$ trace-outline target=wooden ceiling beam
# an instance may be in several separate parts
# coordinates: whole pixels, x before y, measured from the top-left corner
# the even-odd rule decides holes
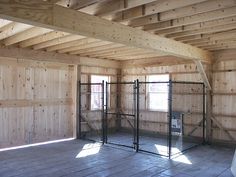
[[[133,8],[138,6],[142,6],[142,5],[156,1],[157,0],[107,0],[109,1],[105,1],[99,4],[98,5],[94,14],[98,16],[103,16],[108,14],[117,12]]]
[[[25,49],[13,47],[0,47],[0,51],[2,59],[11,58],[18,58],[18,60],[24,59],[25,60],[44,61],[52,62],[63,63],[71,65],[79,65],[103,67],[112,68],[121,68],[120,62],[118,61],[111,60],[107,60],[95,58],[82,57],[69,55],[67,54],[60,54],[53,52],[37,51],[29,49]]]
[[[230,31],[225,31],[209,34],[196,35],[183,37],[176,38],[177,40],[184,41],[186,43],[192,44],[201,42],[205,40],[209,41],[210,40],[223,40],[234,39],[236,35],[236,30],[228,30]]]
[[[11,22],[13,23],[10,23],[7,25],[1,28],[0,39],[1,40],[5,39],[16,34],[31,28],[34,26],[29,25],[16,22]]]
[[[72,33],[72,34],[85,36],[95,38],[106,41],[118,43],[133,47],[142,48],[152,51],[158,52],[164,52],[168,55],[171,55],[193,60],[201,60],[206,62],[210,62],[211,58],[211,53],[195,47],[188,45],[169,39],[158,36],[120,24],[116,23],[90,15],[77,11],[63,7],[58,5],[54,5],[50,6],[43,4],[38,4],[38,1],[27,1],[27,3],[24,1],[14,0],[14,4],[11,0],[0,0],[0,17],[15,21],[37,26],[44,27],[55,30]]]
[[[208,21],[204,22],[196,23],[188,25],[179,26],[177,27],[173,26],[169,27],[167,25],[170,24],[169,21],[165,22],[162,22],[167,24],[166,26],[159,25],[158,28],[152,29],[151,30],[145,29],[143,30],[151,31],[155,31],[155,34],[169,34],[179,32],[194,30],[198,29],[202,29],[216,26],[225,25],[231,24],[236,22],[236,16],[232,16],[234,17],[230,17],[213,20]]]
[[[98,3],[103,0],[78,0],[80,1],[76,0],[69,0],[65,5],[70,8],[73,9],[78,10],[84,8],[88,6],[90,6],[96,3]]]
[[[176,9],[172,9],[168,11],[163,12],[159,12],[155,14],[153,14],[139,18],[135,19],[129,21],[129,25],[134,27],[148,25],[148,24],[157,23],[161,21],[173,20],[173,19],[192,16],[194,15],[198,15],[198,14],[202,16],[201,14],[204,13],[206,17],[206,13],[208,13],[212,11],[220,10],[222,9],[231,7],[235,5],[236,3],[234,0],[216,0],[214,1],[207,1],[200,3],[195,4]],[[171,23],[175,24],[175,20]],[[175,3],[178,3],[178,1],[175,1]],[[158,18],[154,18],[155,15]]]
[[[120,47],[124,47],[124,45],[117,44],[113,45],[108,45],[111,47],[107,48],[107,45],[96,47],[97,48],[101,48],[101,50],[91,51],[83,53],[84,52],[80,52],[80,50],[72,52],[70,53],[72,54],[76,54],[91,55],[96,55],[104,53],[112,50],[119,49]],[[104,48],[101,47],[106,47]]]
[[[54,31],[47,33],[43,35],[35,37],[31,39],[26,40],[19,43],[19,46],[22,48],[29,47],[37,44],[46,42],[57,38],[61,38],[69,35],[69,33],[61,32],[57,31]]]
[[[211,11],[199,14],[196,14],[184,17],[176,18],[169,20],[169,21],[162,18],[161,17],[160,15],[159,19],[157,16],[155,17],[145,19],[143,18],[137,19],[137,23],[136,23],[130,26],[143,26],[143,29],[148,31],[156,29],[160,29],[160,27],[168,28],[177,27],[181,26],[188,25],[205,22],[209,21],[216,20],[224,18],[236,16],[236,6],[233,7],[230,7],[228,8]],[[165,27],[163,24],[161,23],[165,23]]]
[[[147,58],[149,59],[145,58],[136,60],[129,60],[121,61],[121,66],[122,64],[123,68],[128,68],[141,67],[158,66],[167,65],[171,65],[182,64],[191,63],[191,61],[182,59],[183,58],[178,58],[170,56],[160,56],[162,57],[157,57]]]
[[[124,52],[129,52],[134,50],[134,48],[126,47],[119,47],[117,48],[116,48],[112,50],[107,51],[99,52],[92,54],[92,56],[97,57],[103,57],[112,56],[112,55],[114,56]]]
[[[8,46],[9,45],[15,44],[20,42],[37,36],[42,35],[46,33],[48,33],[52,31],[51,29],[42,28],[38,27],[34,27],[19,33],[6,39],[3,41],[4,45]]]
[[[63,43],[56,45],[46,48],[47,51],[55,51],[62,50],[67,48],[71,48],[75,46],[89,44],[87,43],[97,42],[101,40],[90,38],[83,38],[81,39],[75,40],[64,43]]]
[[[111,49],[113,49],[119,47],[124,47],[124,45],[120,44],[107,44],[109,45],[104,45],[93,47],[88,48],[84,49],[76,50],[78,51],[71,52],[71,54],[82,54],[87,55],[96,53],[101,51],[105,51]]]
[[[13,22],[11,22],[11,21],[3,19],[0,19],[0,29],[5,26]]]
[[[52,40],[37,44],[33,46],[33,49],[37,50],[51,47],[52,46],[59,45],[64,43],[71,42],[77,40],[84,39],[85,37],[77,35],[73,35],[69,34],[71,35],[67,35],[64,37],[53,39]]]
[[[201,39],[202,37],[202,35],[200,34],[196,34],[198,35],[189,36],[179,37],[174,40],[180,41],[185,43],[190,40],[197,39]]]
[[[89,43],[77,45],[72,47],[68,47],[61,50],[58,50],[58,53],[69,53],[80,50],[81,49],[85,49],[87,48],[99,46],[108,44],[112,44],[111,42],[96,40],[98,41],[96,41]]]
[[[198,34],[203,34],[214,33],[222,31],[226,31],[231,30],[236,28],[236,23],[232,23],[234,24],[228,24],[216,26],[208,28],[198,29],[194,30],[186,31],[183,30],[182,32],[174,33],[166,35],[166,37],[171,38],[175,38],[187,36],[190,36]]]
[[[161,0],[150,3],[146,3],[145,5],[134,8],[120,12],[121,13],[116,13],[113,18],[113,21],[119,21],[117,22],[125,21],[147,16],[155,14],[155,15],[161,12],[162,12],[190,5],[197,3],[207,1],[205,0],[180,0],[176,1],[172,0]]]

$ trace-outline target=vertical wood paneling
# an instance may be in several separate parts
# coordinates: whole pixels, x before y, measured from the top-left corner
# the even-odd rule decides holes
[[[0,148],[26,144],[64,138],[73,136],[73,123],[74,115],[73,96],[72,94],[73,90],[72,83],[75,82],[74,67],[63,64],[51,63],[50,64],[38,62],[24,62],[24,60],[18,61],[14,59],[8,60],[1,58],[0,73]]]

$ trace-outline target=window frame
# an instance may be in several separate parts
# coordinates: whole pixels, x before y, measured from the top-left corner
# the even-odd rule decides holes
[[[105,102],[104,104],[106,105],[106,89],[105,91],[106,87],[105,89],[106,85],[106,82],[110,82],[110,76],[108,75],[92,74],[91,76],[90,74],[90,83],[97,83],[101,83],[102,85],[102,80],[98,82],[93,82],[93,76],[98,77],[107,77],[107,80],[104,80],[104,102]],[[93,92],[92,87],[93,85],[91,84],[90,89],[90,98],[89,100],[90,106],[89,106],[91,111],[101,111],[102,109],[102,105],[100,105],[101,107],[99,108],[91,106],[93,105],[92,103],[93,97],[93,93],[100,93],[98,92]],[[108,97],[108,99],[108,104],[111,105],[109,104],[110,100]],[[108,87],[108,93],[110,92],[110,90]],[[111,94],[109,94],[107,94],[109,95]]]
[[[150,92],[150,85],[151,87],[150,83],[148,84],[146,84],[146,110],[150,111],[163,112],[168,112],[168,100],[169,92],[168,88],[170,87],[166,86],[167,87],[165,91]],[[151,100],[150,102],[151,98],[150,93],[155,94],[165,94],[165,98],[167,101],[166,106],[165,104],[166,108],[151,108]],[[149,82],[169,82],[170,78],[170,74],[149,74],[151,75],[146,75],[146,81]],[[160,76],[167,76],[167,79],[162,79],[150,80],[150,77],[157,77]]]

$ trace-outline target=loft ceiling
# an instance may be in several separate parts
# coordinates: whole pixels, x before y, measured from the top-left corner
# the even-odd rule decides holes
[[[48,1],[48,3],[57,3],[60,5],[86,13],[127,25],[132,27],[146,31],[158,37],[160,36],[182,42],[206,50],[213,51],[232,48],[236,48],[236,11],[235,0],[145,0],[85,0],[77,1],[73,0],[67,1]],[[83,35],[74,34],[36,26],[2,19],[0,19],[0,41],[3,46],[14,46],[22,48],[30,48],[36,50],[43,50],[51,52],[65,53],[75,55],[109,59],[124,60],[150,58],[171,55],[164,52],[159,52],[140,47],[128,45],[102,39],[97,39]],[[174,48],[167,45],[162,47],[169,47],[168,50]],[[65,15],[60,14],[62,19]],[[174,44],[179,45],[179,43],[173,43]],[[8,1],[12,3],[13,1]]]

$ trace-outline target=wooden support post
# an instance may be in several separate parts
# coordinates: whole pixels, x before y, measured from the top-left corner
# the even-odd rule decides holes
[[[200,73],[204,83],[205,83],[205,87],[206,86],[208,90],[211,90],[211,86],[205,71],[203,66],[200,60],[194,60],[194,61],[197,66],[197,68],[199,72]]]
[[[211,120],[212,114],[212,90],[208,90],[210,89],[206,90],[206,141],[209,143],[213,142],[212,141],[212,118]],[[212,75],[212,67],[211,65],[207,65],[207,76],[210,83],[212,85],[213,80]]]
[[[194,60],[198,70],[201,75],[202,79],[203,80],[207,90],[206,91],[206,100],[204,100],[206,104],[205,103],[206,107],[206,141],[210,143],[212,139],[212,124],[211,120],[212,112],[212,92],[211,88],[212,80],[212,70],[210,65],[208,65],[207,74],[200,60]]]

